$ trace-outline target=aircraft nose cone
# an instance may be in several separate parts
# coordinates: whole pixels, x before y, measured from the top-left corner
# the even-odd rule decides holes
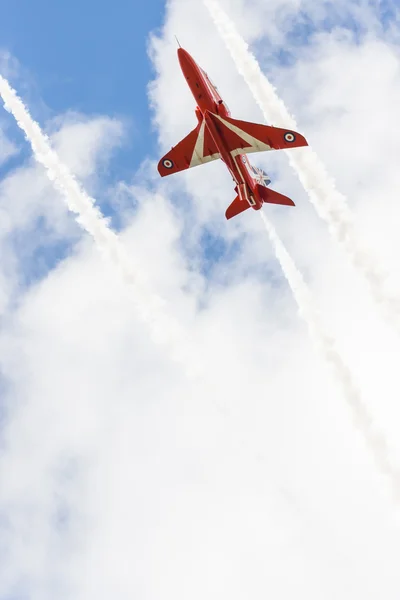
[[[193,59],[189,53],[185,50],[182,48],[178,48],[177,52],[178,56],[179,62],[183,71],[184,71],[189,68],[193,68],[195,64]]]
[[[181,47],[180,46],[177,50],[177,53],[179,58],[183,58],[188,56],[188,52],[184,49]]]

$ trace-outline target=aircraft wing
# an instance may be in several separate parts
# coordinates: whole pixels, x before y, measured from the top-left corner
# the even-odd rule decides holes
[[[164,177],[180,171],[187,169],[221,158],[213,140],[205,127],[205,120],[167,153],[158,163],[158,170],[161,176]]]
[[[223,136],[228,146],[231,153],[251,153],[271,150],[288,149],[295,147],[307,146],[308,144],[305,138],[300,134],[291,130],[248,122],[231,118],[226,116],[222,117],[215,114],[210,114],[211,117]]]

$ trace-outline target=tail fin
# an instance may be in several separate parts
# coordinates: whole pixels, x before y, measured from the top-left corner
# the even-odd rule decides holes
[[[230,219],[235,216],[248,209],[250,206],[247,201],[243,200],[240,199],[238,195],[234,200],[227,209],[225,214],[226,218],[226,219]]]
[[[265,187],[261,185],[257,184],[257,191],[263,202],[268,203],[283,205],[290,206],[295,206],[295,203],[288,197],[275,191],[268,187]]]

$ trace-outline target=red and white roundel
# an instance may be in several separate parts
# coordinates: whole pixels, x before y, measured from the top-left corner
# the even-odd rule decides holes
[[[295,141],[295,136],[294,134],[290,132],[286,132],[284,135],[284,137],[285,141],[291,143]]]
[[[163,162],[163,166],[168,169],[171,169],[174,165],[172,161],[168,159],[164,159]]]

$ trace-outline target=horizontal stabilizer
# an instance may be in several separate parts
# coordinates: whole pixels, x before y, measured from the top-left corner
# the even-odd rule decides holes
[[[264,203],[269,203],[290,206],[295,206],[295,203],[288,197],[275,191],[268,187],[257,184],[257,191]]]
[[[226,211],[225,215],[226,219],[230,219],[235,216],[248,209],[250,206],[247,201],[243,200],[240,199],[238,195],[230,205]]]

